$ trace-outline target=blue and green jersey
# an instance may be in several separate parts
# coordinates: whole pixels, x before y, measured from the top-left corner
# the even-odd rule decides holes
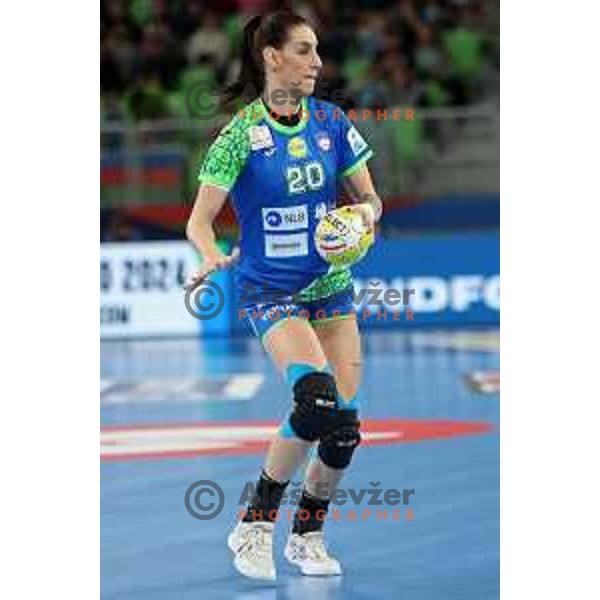
[[[353,124],[339,108],[330,103],[312,98],[303,99],[303,113],[300,122],[293,126],[283,125],[270,116],[261,100],[257,100],[238,113],[221,131],[205,157],[198,178],[200,182],[222,188],[230,193],[241,230],[240,250],[241,256],[237,269],[238,284],[242,285],[265,286],[293,294],[306,292],[307,296],[325,295],[352,283],[349,271],[332,273],[328,264],[317,253],[314,243],[314,232],[319,219],[336,205],[341,178],[352,173],[373,155],[371,149]]]

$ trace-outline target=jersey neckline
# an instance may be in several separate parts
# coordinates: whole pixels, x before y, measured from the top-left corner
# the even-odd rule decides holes
[[[269,111],[261,97],[259,101],[264,110],[264,117],[271,127],[280,133],[288,135],[294,135],[304,130],[307,126],[310,115],[308,108],[307,98],[303,96],[301,103],[301,107],[299,112],[305,112],[308,118],[300,119],[299,123],[293,126],[286,126],[279,123],[273,118],[270,116]]]

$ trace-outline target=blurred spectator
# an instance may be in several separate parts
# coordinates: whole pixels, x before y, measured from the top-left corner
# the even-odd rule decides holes
[[[483,38],[475,26],[477,19],[477,11],[467,7],[459,13],[458,23],[444,34],[444,45],[449,57],[454,93],[454,100],[456,104],[467,104],[474,95],[483,71]]]
[[[319,50],[325,65],[316,94],[348,109],[354,105],[371,106],[400,102],[406,106],[437,106],[469,104],[479,97],[487,68],[496,68],[497,22],[482,0],[359,0],[352,4],[339,0],[300,1],[266,0],[224,0],[209,7],[201,0],[101,0],[101,86],[103,114],[115,116],[123,112],[116,107],[127,105],[135,118],[151,119],[183,115],[185,89],[196,80],[205,79],[221,85],[233,77],[237,69],[236,55],[244,23],[250,15],[291,5],[313,23],[320,40]],[[333,90],[345,90],[334,96]]]
[[[155,16],[155,11],[158,3],[153,0],[130,0],[130,8],[129,12],[132,19],[142,30],[144,28],[152,22]]]
[[[136,121],[159,119],[165,118],[168,116],[166,95],[160,81],[148,73],[139,78],[137,85],[131,91],[128,97],[128,106],[130,113]]]
[[[129,14],[129,0],[106,0],[101,3],[101,31],[107,31],[119,26],[123,26],[128,33],[129,38],[136,42],[139,41],[141,31]]]
[[[201,24],[204,13],[203,3],[199,0],[181,0],[173,9],[171,20],[172,30],[175,35],[177,35],[182,42],[193,34]]]
[[[139,61],[136,75],[155,80],[162,86],[173,89],[178,81],[178,74],[184,64],[183,58],[177,46],[171,42],[168,29],[165,24],[151,24],[144,32],[142,41],[139,50]]]
[[[187,43],[186,50],[187,61],[191,64],[196,64],[201,56],[210,58],[219,72],[225,69],[229,56],[230,51],[228,35],[221,26],[220,20],[214,12],[206,12],[202,21],[202,24],[191,37]]]
[[[417,72],[425,77],[434,74],[441,75],[443,66],[444,57],[441,49],[438,45],[434,43],[432,28],[429,26],[424,26],[418,30],[416,46],[414,52],[414,64]]]
[[[389,66],[389,79],[387,100],[389,106],[400,106],[408,108],[419,106],[422,94],[422,86],[408,65],[395,62]]]
[[[100,81],[102,94],[106,94],[123,93],[127,86],[127,82],[122,75],[119,64],[110,43],[106,41],[106,36],[101,36],[100,57]]]
[[[307,2],[300,2],[294,6],[294,11],[301,16],[318,32],[322,31],[322,26],[317,12],[316,7]]]
[[[346,80],[342,75],[338,66],[335,62],[324,62],[323,69],[315,90],[316,97],[333,103],[346,109],[350,108],[352,103]]]
[[[421,104],[426,107],[442,106],[448,104],[451,97],[446,83],[447,75],[447,67],[444,54],[441,48],[434,40],[434,29],[429,26],[424,26],[419,30],[417,43],[414,54],[414,63],[417,76],[423,83],[423,92],[421,98]]]
[[[108,48],[111,56],[116,62],[122,79],[126,82],[131,81],[135,56],[135,52],[134,47],[129,38],[129,34],[126,27],[123,23],[119,23],[109,30],[106,37],[106,45]]]
[[[380,51],[383,50],[383,39],[385,34],[386,20],[384,13],[374,12],[368,12],[362,14],[359,19],[359,25],[356,33],[358,53],[372,63]]]
[[[237,0],[237,9],[241,12],[246,15],[250,15],[261,14],[265,13],[277,7],[273,6],[275,3],[270,0]]]

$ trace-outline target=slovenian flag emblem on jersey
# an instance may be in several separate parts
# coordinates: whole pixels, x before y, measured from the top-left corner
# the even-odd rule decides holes
[[[327,132],[322,131],[317,133],[315,137],[318,145],[321,150],[325,151],[329,151],[331,148],[331,140]]]

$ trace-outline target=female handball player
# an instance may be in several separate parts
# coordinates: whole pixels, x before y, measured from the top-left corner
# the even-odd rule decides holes
[[[227,539],[237,570],[246,576],[274,581],[273,536],[282,496],[293,475],[312,451],[284,555],[306,575],[340,575],[341,564],[327,553],[323,535],[330,494],[350,464],[355,448],[359,445],[358,390],[361,374],[361,347],[353,301],[353,278],[348,268],[334,269],[318,254],[313,235],[321,216],[335,208],[341,183],[355,202],[351,207],[371,232],[383,209],[366,164],[373,152],[352,123],[338,107],[312,97],[322,63],[317,51],[317,36],[307,21],[292,12],[280,11],[252,19],[244,28],[239,78],[225,91],[229,103],[249,88],[257,91],[255,99],[231,119],[208,150],[198,177],[200,184],[186,233],[204,260],[189,282],[193,286],[213,272],[233,265],[242,309],[264,348],[289,385],[292,399],[290,414],[271,441],[252,501]],[[225,256],[216,245],[212,223],[230,193],[241,230],[240,249]],[[281,293],[275,300],[259,295],[264,289]]]

